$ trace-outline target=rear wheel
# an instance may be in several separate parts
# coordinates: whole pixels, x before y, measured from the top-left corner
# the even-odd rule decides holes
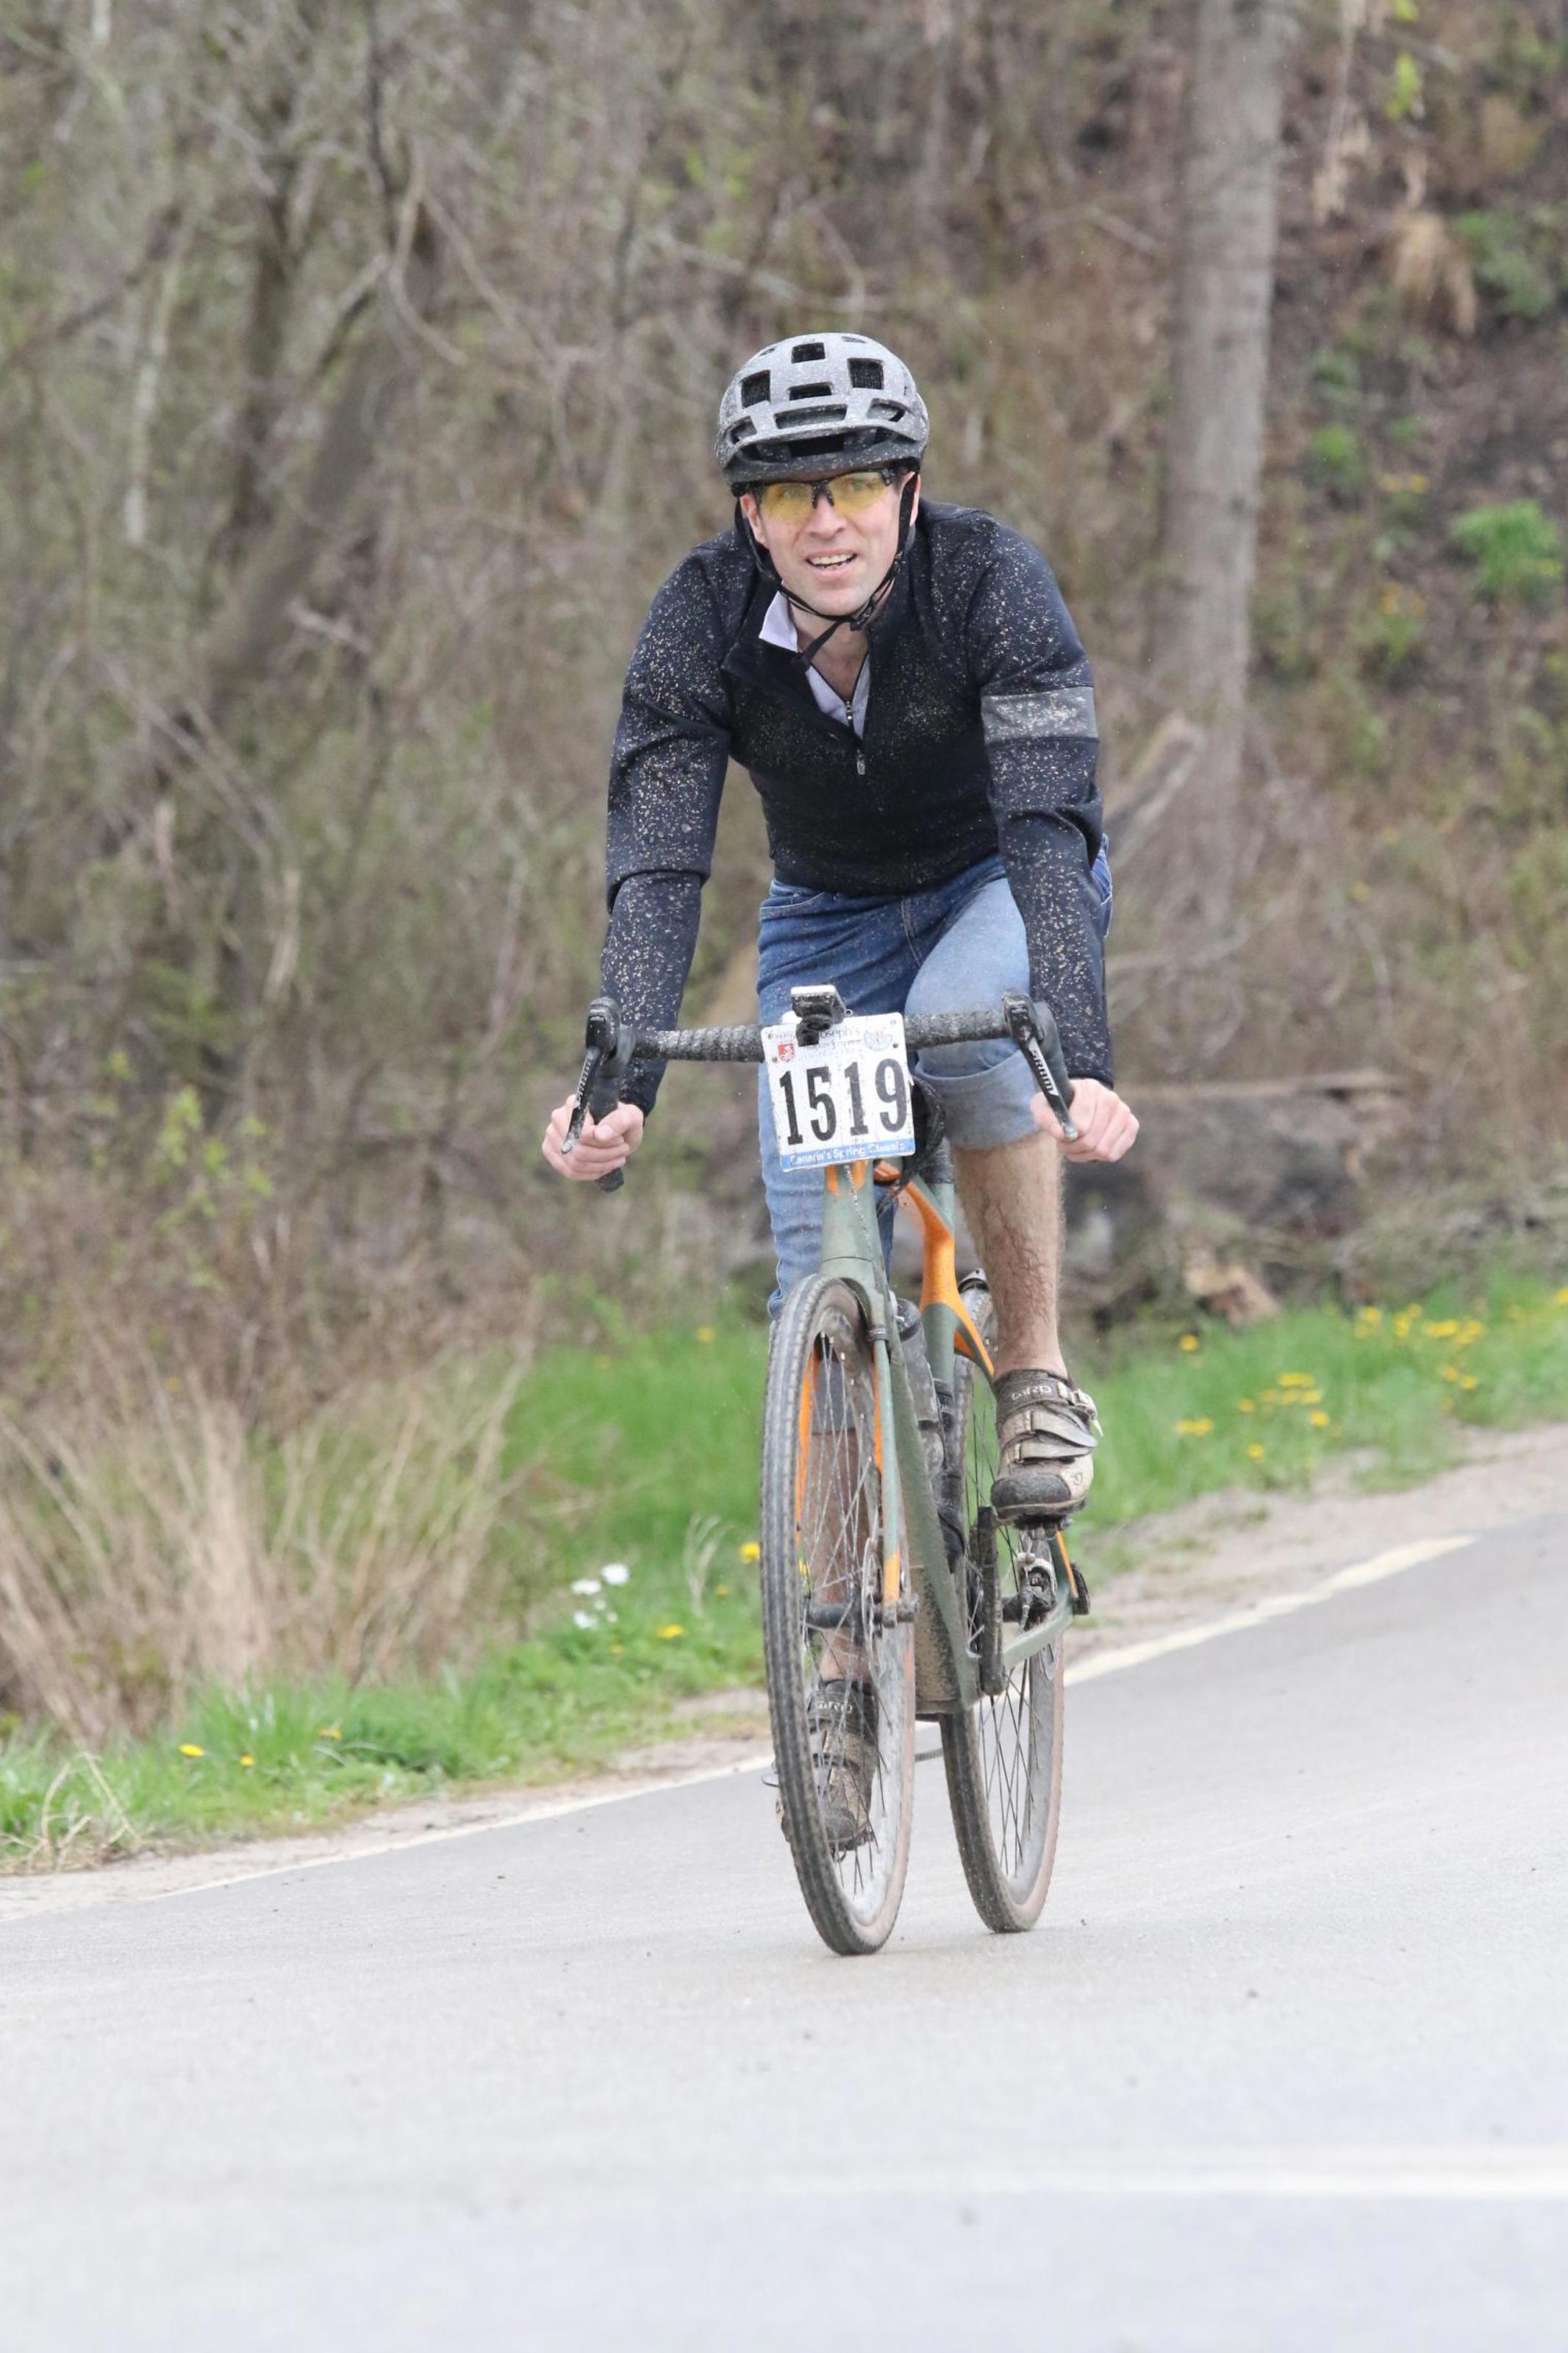
[[[875,1951],[886,1939],[897,1915],[908,1863],[914,1766],[914,1669],[911,1625],[897,1620],[883,1592],[883,1529],[875,1359],[861,1303],[848,1285],[818,1274],[804,1279],[787,1297],[773,1335],[764,1409],[760,1561],[765,1662],[782,1814],[799,1883],[815,1925],[831,1948],[848,1955]]]
[[[1063,1641],[1060,1635],[1014,1669],[995,1697],[980,1696],[971,1710],[942,1719],[943,1758],[953,1820],[965,1877],[977,1909],[987,1926],[1001,1933],[1026,1930],[1038,1917],[1048,1888],[1057,1842],[1061,1776]],[[992,1383],[979,1367],[961,1357],[955,1371],[955,1408],[963,1452],[961,1497],[969,1561],[976,1557],[976,1525],[980,1508],[988,1505],[998,1459]],[[1004,1605],[1020,1590],[1017,1560],[1025,1531],[1003,1525],[995,1532],[1000,1594]],[[979,1282],[965,1285],[965,1302],[989,1347],[994,1347],[996,1320],[989,1292]],[[983,1593],[979,1574],[970,1567],[965,1598],[972,1650],[981,1648]]]

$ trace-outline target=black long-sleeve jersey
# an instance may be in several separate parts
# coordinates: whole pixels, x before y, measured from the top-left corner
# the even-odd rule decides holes
[[[695,548],[658,590],[628,670],[610,776],[604,987],[640,1025],[674,1024],[696,945],[701,885],[710,871],[722,784],[731,757],[746,768],[762,800],[776,872],[784,882],[850,895],[902,895],[948,880],[999,849],[1028,937],[1032,991],[1054,1009],[1071,1075],[1112,1080],[1102,955],[1090,871],[1102,834],[1092,672],[1047,563],[1031,543],[984,512],[935,504],[921,507],[906,562],[869,630],[870,689],[863,739],[817,707],[797,658],[759,638],[777,583],[763,572],[745,536],[735,528]],[[639,1064],[626,1095],[650,1110],[660,1072]]]

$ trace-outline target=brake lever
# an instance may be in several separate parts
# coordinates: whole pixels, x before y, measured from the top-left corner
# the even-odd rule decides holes
[[[585,1029],[585,1057],[573,1099],[573,1109],[562,1146],[563,1157],[575,1150],[587,1113],[597,1119],[605,1116],[620,1103],[620,1083],[629,1067],[634,1033],[622,1021],[616,1001],[603,997],[593,1001],[589,1008]],[[624,1169],[616,1168],[595,1181],[599,1189],[612,1193],[624,1184]]]
[[[1068,1108],[1071,1083],[1062,1055],[1055,1020],[1047,1009],[1037,1008],[1034,1001],[1021,991],[1005,991],[1002,999],[1003,1012],[1015,1042],[1026,1060],[1037,1084],[1054,1114],[1066,1142],[1078,1141],[1079,1133]]]

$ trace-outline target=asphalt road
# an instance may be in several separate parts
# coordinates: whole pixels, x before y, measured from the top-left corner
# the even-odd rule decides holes
[[[7,2353],[573,2348],[574,2353],[1020,2346],[1111,2353],[1559,2352],[1568,2342],[1568,1519],[1538,1519],[1311,1607],[1086,1680],[1069,1693],[1067,1787],[1057,1883],[1033,1936],[993,1940],[968,1908],[936,1764],[921,1767],[910,1884],[896,1939],[875,1961],[835,1961],[816,1946],[755,1772],[535,1822],[199,1891],[13,1920],[0,1927],[0,2344]]]

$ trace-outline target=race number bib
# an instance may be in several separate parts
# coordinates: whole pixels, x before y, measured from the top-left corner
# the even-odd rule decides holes
[[[761,1031],[781,1165],[784,1170],[872,1158],[906,1156],[914,1151],[912,1101],[901,1014],[845,1018],[810,1047],[798,1043],[794,1017]]]

